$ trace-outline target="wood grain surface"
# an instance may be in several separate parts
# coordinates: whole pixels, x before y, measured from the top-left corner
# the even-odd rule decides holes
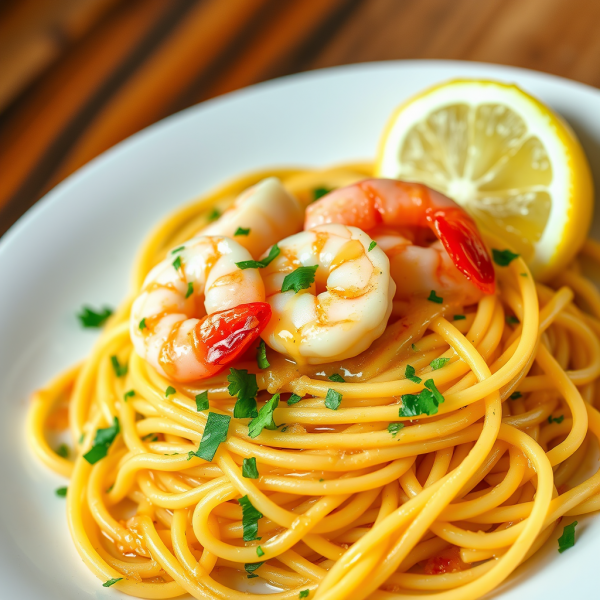
[[[272,78],[313,69],[366,61],[415,58],[442,58],[482,61],[525,67],[560,75],[596,86],[600,85],[600,36],[596,33],[600,12],[599,0],[5,0],[0,6],[0,235],[47,191],[86,162],[133,133],[174,112],[217,95]]]

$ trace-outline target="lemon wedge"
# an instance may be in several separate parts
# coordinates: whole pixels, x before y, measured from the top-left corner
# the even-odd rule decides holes
[[[471,213],[481,228],[490,230],[523,256],[536,278],[548,279],[565,267],[578,251],[585,240],[591,221],[593,201],[593,185],[589,165],[579,142],[570,127],[551,109],[516,86],[493,81],[455,80],[428,89],[408,100],[395,111],[384,132],[375,168],[377,176],[421,182],[449,196]]]

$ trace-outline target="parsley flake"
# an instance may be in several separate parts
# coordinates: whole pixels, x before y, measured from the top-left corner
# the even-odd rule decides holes
[[[297,293],[304,289],[309,289],[314,282],[316,272],[318,268],[318,264],[313,266],[305,266],[299,267],[292,272],[286,275],[283,281],[281,292],[293,291]]]
[[[411,343],[411,349],[416,352],[417,350],[418,352],[418,350],[417,346],[413,343],[412,345]]]
[[[176,389],[174,387],[170,386],[168,386],[165,391],[165,398],[167,398],[171,395],[175,394],[176,393]]]
[[[61,487],[55,490],[56,495],[60,497],[66,497],[68,489],[67,487]]]
[[[435,359],[431,361],[430,365],[433,370],[437,370],[441,368],[450,361],[450,358],[441,357]]]
[[[507,316],[506,316],[505,320],[507,324],[512,325],[516,325],[520,324],[520,320],[516,317],[511,315]]]
[[[134,390],[130,390],[126,392],[125,392],[123,397],[125,402],[126,402],[129,400],[127,399],[135,396],[135,392]]]
[[[416,377],[416,372],[414,368],[410,365],[407,365],[405,369],[405,378],[413,382],[414,383],[418,384],[422,382],[422,379],[417,376]]]
[[[504,250],[492,249],[492,254],[494,262],[499,266],[505,267],[509,265],[513,260],[519,257],[519,254],[516,254],[511,251],[507,249]]]
[[[300,591],[299,595],[299,599],[301,600],[305,598],[308,598],[310,591],[311,590],[308,589]]]
[[[117,417],[114,417],[113,425],[107,428],[101,428],[96,431],[95,438],[92,447],[83,457],[89,464],[94,464],[106,456],[111,445],[120,431],[119,421]]]
[[[258,392],[258,388],[255,374],[249,374],[246,369],[238,370],[230,367],[230,374],[226,377],[229,382],[228,391],[231,396],[237,396],[237,400],[235,405],[233,414],[234,418],[254,418],[258,415],[256,399],[255,398]]]
[[[298,395],[293,393],[287,401],[287,404],[290,406],[299,402],[302,398],[302,397]]]
[[[265,268],[280,254],[280,250],[277,244],[274,244],[271,248],[267,257],[263,259],[258,261],[252,260],[242,261],[235,263],[242,271],[249,268]]]
[[[262,518],[263,514],[258,511],[252,504],[247,494],[246,495],[237,500],[242,509],[243,541],[252,541],[259,540],[262,538],[257,536],[258,530],[258,520]]]
[[[234,238],[236,236],[248,236],[251,230],[250,228],[246,228],[238,227],[234,234]]]
[[[61,457],[64,458],[68,458],[69,453],[69,449],[67,445],[63,443],[56,450],[56,454]]]
[[[326,195],[332,191],[332,189],[325,187],[318,187],[314,189],[313,190],[313,201],[315,201]]]
[[[104,307],[98,311],[88,306],[83,306],[80,313],[77,316],[81,324],[85,328],[98,328],[102,327],[107,319],[113,314],[112,308]]]
[[[257,546],[257,555],[260,557],[264,556],[265,553],[264,552],[261,546]]]
[[[146,328],[147,328],[146,321],[146,319],[144,318],[140,320],[139,325],[139,329],[142,330]]]
[[[274,421],[273,413],[279,403],[280,394],[276,393],[260,410],[257,415],[249,424],[249,437],[254,438],[261,434],[263,429],[276,430],[277,426]]]
[[[453,320],[455,321],[464,320],[466,319],[466,316],[461,314],[457,314],[453,316]]]
[[[368,252],[372,251],[377,245],[377,242],[373,241],[372,240],[368,248]]]
[[[177,272],[181,267],[181,256],[177,256],[175,260],[173,261],[172,265]]]
[[[250,458],[244,458],[242,466],[242,473],[243,477],[253,479],[258,479],[259,475],[256,464],[256,460],[255,456]]]
[[[188,458],[192,455],[202,459],[208,462],[212,461],[220,444],[226,440],[231,417],[227,415],[209,412],[206,424],[205,425],[203,435],[197,451],[189,453]]]
[[[570,524],[564,527],[562,535],[558,539],[559,548],[557,552],[562,553],[575,545],[575,528],[578,523],[579,522],[575,521]]]
[[[194,290],[193,282],[188,282],[187,287],[186,296],[185,294],[185,299],[189,298],[192,294],[193,294]]]
[[[208,214],[207,219],[210,223],[216,220],[220,217],[222,213],[217,209],[213,208],[209,214]]]
[[[328,377],[328,379],[333,382],[344,383],[345,383],[345,379],[340,375],[336,373],[335,373]]]
[[[209,409],[208,390],[196,395],[195,398],[197,412],[207,410]]]
[[[431,290],[429,297],[426,299],[432,302],[440,304],[443,303],[443,298],[438,296],[437,295],[435,291],[436,290]]]
[[[123,580],[123,578],[121,577],[119,578],[114,578],[110,579],[102,584],[102,586],[106,588],[110,587],[119,581]]]
[[[247,563],[243,566],[248,574],[247,578],[249,579],[258,577],[259,576],[253,573],[265,563],[263,562],[259,562],[257,563]]]
[[[342,394],[332,389],[328,389],[325,400],[325,406],[332,410],[337,410],[341,404],[342,398]]]
[[[176,248],[171,251],[171,254],[176,254],[179,252],[183,251],[185,248],[185,246],[183,245]]]
[[[402,395],[402,405],[399,411],[399,417],[415,417],[423,414],[432,415],[437,414],[439,404],[443,403],[444,399],[442,395],[437,389],[433,380],[428,378],[425,382],[426,389],[421,390],[420,394],[410,394]]]
[[[564,419],[564,415],[560,415],[559,417],[553,418],[551,414],[550,416],[549,414],[548,421],[551,425],[552,422],[554,422],[558,424],[562,423]]]
[[[399,431],[404,428],[404,424],[402,423],[390,423],[387,429],[390,434],[395,438]]]
[[[111,362],[115,373],[117,377],[122,377],[126,375],[128,371],[128,364],[120,365],[118,358],[114,354],[111,358]]]
[[[266,353],[266,346],[265,341],[261,339],[259,345],[257,349],[257,353],[256,358],[259,369],[265,369],[270,367],[270,364],[267,358]]]
[[[518,391],[514,391],[510,396],[510,400],[516,400],[522,397],[522,393]]]

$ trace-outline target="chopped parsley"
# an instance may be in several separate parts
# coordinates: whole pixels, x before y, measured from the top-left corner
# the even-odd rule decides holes
[[[559,548],[557,552],[562,553],[575,545],[575,528],[578,523],[579,522],[575,521],[570,524],[564,527],[562,535],[558,539]]]
[[[175,260],[173,261],[172,265],[177,272],[181,267],[181,256],[177,256]]]
[[[68,489],[67,487],[61,487],[55,490],[56,495],[60,497],[66,497]]]
[[[301,600],[305,598],[308,598],[310,591],[311,590],[308,589],[300,591],[299,595],[299,599]]]
[[[443,303],[443,298],[438,296],[437,295],[435,291],[436,290],[431,290],[429,297],[426,299],[432,302],[440,304]]]
[[[185,299],[189,298],[192,294],[193,294],[194,290],[193,282],[188,282],[187,287],[186,296],[185,294]]]
[[[257,546],[257,555],[260,557],[264,556],[265,553],[264,552],[261,546]]]
[[[399,417],[415,417],[423,414],[432,415],[437,414],[439,404],[443,403],[444,399],[442,395],[437,389],[433,379],[429,379],[424,382],[426,387],[418,394],[410,394],[402,395],[402,405],[399,411]]]
[[[167,398],[171,395],[175,394],[176,393],[176,389],[174,387],[170,386],[168,386],[165,391],[165,398]]]
[[[64,458],[68,458],[69,454],[69,449],[67,445],[63,443],[56,450],[56,454],[61,457]]]
[[[254,418],[258,415],[256,399],[255,399],[258,392],[258,388],[255,374],[249,374],[246,369],[238,370],[230,367],[230,374],[226,377],[229,382],[228,391],[231,396],[237,396],[237,400],[235,405],[233,414],[234,418]]]
[[[121,577],[119,578],[114,578],[110,579],[102,584],[102,586],[106,588],[110,587],[119,581],[123,580],[123,578]]]
[[[287,401],[287,404],[290,406],[299,402],[302,398],[302,397],[298,395],[293,393]]]
[[[368,248],[368,252],[372,251],[377,245],[377,242],[373,241],[372,240]]]
[[[107,428],[101,428],[96,431],[95,438],[92,447],[83,457],[89,464],[94,464],[106,456],[111,445],[120,431],[119,420],[115,415],[113,425]]]
[[[226,440],[231,417],[227,415],[209,412],[207,420],[199,447],[197,451],[188,453],[188,461],[193,455],[208,462],[212,461],[220,444]]]
[[[504,267],[509,265],[513,260],[519,257],[519,254],[516,254],[511,251],[507,249],[504,250],[492,249],[492,254],[494,262],[499,266]]]
[[[262,538],[257,536],[258,530],[258,521],[264,516],[252,504],[248,496],[246,495],[237,500],[242,509],[243,541],[252,541],[259,540]]]
[[[450,358],[439,357],[431,361],[430,365],[433,370],[437,370],[441,368],[450,361]]]
[[[221,216],[221,212],[217,209],[215,208],[214,207],[208,215],[207,218],[209,222],[212,222],[216,220]]]
[[[326,195],[332,191],[332,189],[324,187],[318,187],[314,189],[313,190],[313,201],[315,201]]]
[[[244,458],[242,466],[242,473],[243,477],[253,479],[258,479],[259,475],[256,464],[256,460],[255,456],[250,458]]]
[[[128,371],[128,364],[120,365],[118,358],[114,354],[111,358],[111,362],[115,373],[117,377],[122,377],[126,375]]]
[[[412,345],[411,343],[411,349],[416,352],[418,351],[418,350],[417,346],[413,343]]]
[[[247,578],[249,579],[258,577],[259,576],[253,573],[265,563],[263,562],[259,562],[257,563],[246,563],[244,566],[245,570],[248,574]]]
[[[466,316],[462,314],[457,314],[453,316],[453,320],[455,321],[464,320],[466,319]]]
[[[196,395],[195,398],[197,412],[203,411],[209,409],[208,391],[205,391]]]
[[[126,402],[129,400],[127,399],[135,396],[135,392],[133,389],[126,392],[125,392],[123,397],[125,402]]]
[[[104,306],[99,312],[88,306],[83,306],[80,313],[77,316],[81,324],[85,328],[98,328],[102,327],[108,318],[113,314],[113,309]]]
[[[417,376],[416,377],[416,372],[414,368],[410,365],[407,365],[405,369],[405,378],[413,382],[414,383],[418,384],[422,382],[422,379]]]
[[[336,373],[335,373],[328,377],[328,379],[333,382],[344,383],[345,383],[345,379],[340,375]]]
[[[183,245],[176,248],[171,251],[171,254],[176,254],[179,252],[183,251],[185,248],[185,246]]]
[[[516,400],[522,397],[522,393],[518,391],[514,391],[510,396],[510,400]]]
[[[516,325],[520,324],[520,320],[516,317],[511,315],[508,316],[507,315],[505,320],[507,324],[512,325]]]
[[[390,423],[387,429],[390,434],[392,434],[392,437],[396,437],[396,436],[400,430],[404,428],[404,424],[402,423]]]
[[[318,268],[318,264],[313,266],[305,266],[299,267],[292,272],[286,275],[283,281],[281,292],[293,291],[297,293],[304,289],[309,289],[314,282],[316,272]]]
[[[144,318],[140,320],[139,325],[139,329],[142,330],[146,328],[147,328],[146,321],[146,319]]]
[[[236,236],[247,236],[249,235],[251,230],[250,228],[246,228],[238,227],[234,234],[234,238]]]
[[[553,418],[552,415],[549,415],[548,420],[549,424],[553,422],[558,424],[562,423],[564,419],[564,415],[560,415],[559,417]]]
[[[325,406],[332,410],[337,410],[341,404],[342,398],[342,394],[332,389],[328,389],[325,400]]]
[[[249,268],[265,268],[280,254],[280,250],[277,244],[274,244],[271,248],[267,257],[259,261],[251,260],[243,261],[235,263],[242,271]]]
[[[154,442],[158,441],[158,436],[154,433],[150,433],[141,438],[144,441]]]
[[[270,364],[267,358],[266,353],[266,346],[265,341],[261,339],[259,345],[257,349],[257,353],[256,358],[259,369],[265,369],[270,367]]]
[[[261,434],[263,429],[276,430],[277,426],[274,421],[273,414],[279,403],[280,394],[276,393],[260,410],[257,415],[249,424],[249,437],[254,438]]]

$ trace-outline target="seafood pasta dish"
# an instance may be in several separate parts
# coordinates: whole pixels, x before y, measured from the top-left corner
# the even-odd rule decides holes
[[[577,520],[600,509],[600,473],[595,467],[600,435],[600,295],[590,278],[600,263],[600,245],[586,238],[594,199],[590,171],[579,141],[558,115],[514,85],[472,80],[443,83],[410,99],[391,117],[374,164],[351,164],[319,169],[276,168],[239,176],[157,224],[134,260],[130,294],[117,309],[83,307],[81,325],[100,329],[92,353],[35,394],[28,418],[28,443],[44,464],[69,480],[56,493],[64,498],[70,535],[82,560],[102,585],[138,598],[384,600],[418,597],[462,600],[480,598],[497,588],[543,546],[552,548],[555,562],[578,541]]]

